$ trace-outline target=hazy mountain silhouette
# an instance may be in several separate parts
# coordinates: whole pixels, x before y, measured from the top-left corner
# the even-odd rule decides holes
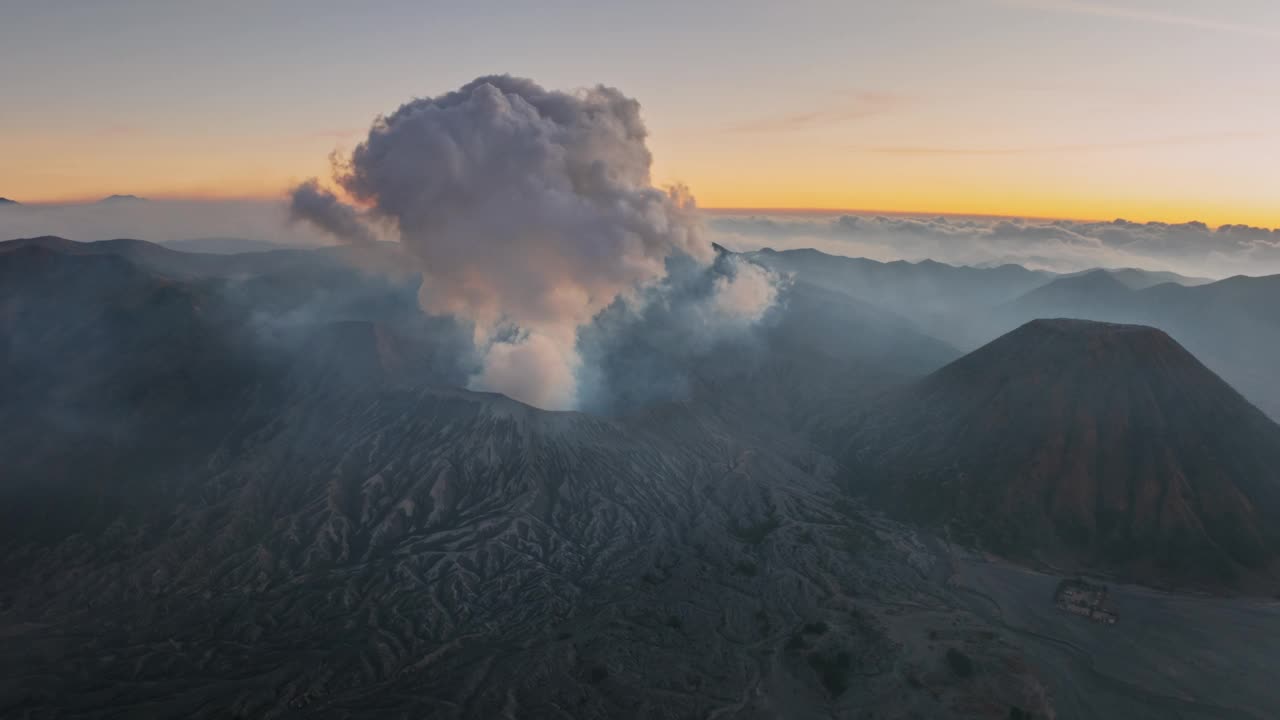
[[[1214,281],[1212,279],[1186,276],[1166,271],[1155,271],[1136,268],[1122,268],[1120,269],[1105,269],[1101,270],[1114,278],[1130,289],[1139,290],[1161,284],[1170,283],[1187,286],[1193,286],[1207,284]],[[1097,270],[1089,270],[1079,273],[1069,273],[1063,277],[1068,277],[1095,272]]]
[[[236,254],[279,250],[296,249],[289,246],[267,241],[233,237],[209,237],[167,241],[161,244],[169,248],[185,252],[215,254]]]
[[[683,403],[716,412],[723,421],[743,431],[759,432],[765,442],[781,433],[807,434],[819,430],[829,418],[846,416],[851,406],[860,406],[876,394],[929,373],[961,355],[956,349],[919,331],[907,320],[878,307],[805,283],[792,283],[782,293],[774,310],[764,319],[758,332],[737,341],[723,343],[698,356],[672,358],[657,371],[660,377],[688,376],[688,391],[678,394]],[[594,406],[590,409],[608,414],[648,409],[648,401],[623,394],[617,407]],[[644,346],[627,348],[614,376],[632,374],[636,360],[647,356]],[[626,380],[618,377],[613,384],[626,386]],[[651,367],[643,375],[655,373]]]
[[[1091,311],[1102,312],[1126,300],[1132,294],[1133,290],[1112,273],[1101,269],[1056,279],[1013,300],[1019,313],[1043,314],[1066,305]]]
[[[130,239],[120,239],[86,242],[75,241],[55,236],[30,237],[0,242],[0,255],[29,247],[41,248],[57,255],[74,256],[115,256],[154,270],[182,276],[210,275],[229,271],[227,262],[218,258],[204,257],[199,254],[180,252],[155,243]]]
[[[1098,307],[1107,301],[1090,293],[1097,290],[1110,297],[1122,290],[1145,288],[1171,282],[1183,285],[1198,285],[1209,281],[1166,272],[1131,269],[1100,269],[1065,275],[1029,269],[1016,264],[976,267],[950,265],[929,260],[884,262],[831,255],[810,249],[778,251],[767,248],[744,256],[776,270],[793,274],[800,280],[871,303],[911,320],[921,330],[962,349],[973,349],[1031,317],[1072,316],[1067,312],[1036,313],[1032,308],[1042,305],[1053,306],[1056,297],[1063,296],[1058,305],[1081,299]],[[1008,308],[1024,302],[1028,306],[1015,311]]]
[[[960,267],[928,260],[917,262],[898,261],[888,262],[831,255],[810,249],[778,251],[767,248],[744,255],[777,271],[795,274],[798,279],[881,307],[906,317],[926,332],[953,343],[958,339],[948,332],[947,317],[954,313],[991,307],[1012,299],[1053,279],[1051,274],[1027,269],[1017,265],[1004,265],[992,268]]]
[[[994,334],[1037,317],[1070,317],[1108,322],[1137,323],[1158,327],[1170,334],[1259,407],[1275,418],[1280,417],[1280,383],[1275,382],[1275,368],[1280,361],[1280,316],[1273,309],[1280,306],[1280,276],[1236,277],[1196,286],[1166,283],[1135,291],[1096,272],[1080,276],[1060,279],[1010,302],[974,322],[978,325],[987,324],[986,334]]]
[[[1271,309],[1280,306],[1280,276],[1255,278],[1238,277],[1212,282],[1167,272],[1132,269],[1098,269],[1060,276],[1007,265],[994,268],[955,267],[939,263],[882,263],[870,260],[832,256],[813,250],[783,251],[762,250],[747,256],[797,278],[857,298],[909,319],[919,329],[962,350],[972,350],[1036,318],[1057,317],[1149,325],[1167,332],[1273,418],[1280,418],[1280,384],[1274,381],[1274,368],[1280,361],[1280,316]]]
[[[295,271],[301,268],[339,268],[348,271],[357,266],[384,274],[405,275],[402,251],[398,243],[386,242],[359,250],[346,246],[333,246],[318,248],[293,248],[231,254],[187,251],[162,244],[132,239],[118,239],[94,241],[76,241],[54,236],[31,237],[0,242],[0,254],[31,246],[38,246],[63,255],[109,255],[123,258],[144,268],[176,279],[252,277],[275,271]]]

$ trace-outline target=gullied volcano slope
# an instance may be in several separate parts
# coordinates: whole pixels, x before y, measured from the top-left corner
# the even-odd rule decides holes
[[[1277,548],[1277,521],[1280,517],[1280,429],[1167,335],[1151,328],[1073,320],[1036,320],[1025,325],[892,396],[858,420],[848,457],[859,487],[901,515],[950,529],[957,538],[974,540],[1002,554],[1066,564],[1125,568],[1148,580],[1213,582],[1234,575],[1240,568],[1261,569],[1270,564]]]
[[[643,425],[624,425],[576,414],[542,412],[503,398],[460,391],[390,388],[377,392],[337,392],[282,404],[277,419],[209,460],[208,470],[185,477],[169,513],[147,524],[123,520],[105,533],[77,535],[57,544],[19,543],[7,553],[21,571],[0,593],[8,638],[0,665],[16,669],[0,687],[0,713],[63,713],[81,716],[254,717],[575,717],[810,717],[872,713],[882,717],[1003,717],[1011,706],[1047,711],[1039,686],[1015,651],[990,629],[953,610],[932,563],[911,535],[842,506],[828,479],[801,471],[764,449],[743,445],[692,414]],[[946,668],[945,649],[955,643],[988,672],[962,683]]]

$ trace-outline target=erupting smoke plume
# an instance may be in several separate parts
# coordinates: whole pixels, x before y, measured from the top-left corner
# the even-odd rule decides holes
[[[368,244],[375,241],[375,237],[368,226],[361,221],[359,214],[355,209],[339,200],[333,193],[321,187],[316,179],[305,181],[291,191],[290,219],[310,222],[320,229],[342,240],[355,244]]]
[[[683,188],[664,190],[651,185],[649,152],[637,102],[603,85],[573,93],[549,91],[526,79],[484,76],[445,96],[413,100],[378,121],[346,160],[338,161],[334,181],[367,211],[345,205],[312,179],[293,190],[293,213],[350,242],[365,242],[374,236],[364,218],[390,221],[425,275],[420,300],[426,312],[455,315],[472,322],[485,358],[483,370],[471,383],[477,387],[499,391],[544,408],[573,408],[580,359],[575,347],[577,330],[610,304],[666,276],[666,259],[684,255],[705,264],[710,261],[711,246],[699,241],[693,199]],[[726,281],[727,303],[751,303],[763,298],[760,288],[739,287]]]

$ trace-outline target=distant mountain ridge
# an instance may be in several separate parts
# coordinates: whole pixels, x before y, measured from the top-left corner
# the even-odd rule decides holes
[[[1058,317],[1149,325],[1166,331],[1273,418],[1280,418],[1280,382],[1275,382],[1275,367],[1280,364],[1280,312],[1280,276],[1237,277],[1214,281],[1167,272],[1136,269],[1095,269],[1064,275],[1028,270],[1020,266],[960,267],[929,261],[919,263],[878,261],[829,255],[813,249],[778,251],[766,249],[742,255],[769,268],[897,313],[911,321],[917,328],[964,351],[975,349],[1035,318]]]
[[[253,252],[265,252],[277,250],[304,249],[293,246],[261,240],[233,237],[208,237],[166,241],[161,244],[171,249],[187,252],[214,254],[237,254]]]
[[[992,268],[955,266],[930,260],[916,262],[902,261],[883,262],[874,260],[831,255],[812,249],[778,251],[766,248],[743,254],[748,258],[776,270],[796,273],[808,282],[890,308],[901,308],[907,299],[928,309],[960,304],[966,306],[993,304],[1039,286],[1054,278],[1051,274],[1027,269],[1017,265],[1004,265]]]
[[[1213,279],[1207,278],[1187,276],[1167,271],[1155,271],[1136,268],[1107,268],[1098,270],[1088,270],[1077,273],[1068,273],[1062,277],[1067,277],[1101,271],[1108,274],[1132,290],[1140,290],[1166,283],[1172,283],[1185,286],[1193,286],[1211,283]]]
[[[1280,305],[1280,277],[1238,277],[1202,284],[1191,278],[1150,285],[1168,274],[1143,271],[1094,270],[1062,277],[1009,265],[993,269],[956,267],[934,262],[892,263],[832,256],[813,250],[779,252],[764,250],[742,256],[804,282],[871,305],[908,321],[916,330],[966,352],[1036,317],[1064,317],[1150,325],[1166,331],[1273,418],[1280,418],[1280,383],[1275,382],[1274,366],[1280,363],[1280,315],[1271,310]],[[0,242],[0,252],[28,243],[56,244],[66,252],[117,253],[176,277],[228,277],[296,266],[299,260],[331,266],[355,255],[351,248],[340,246],[312,249],[276,249],[263,252],[226,254],[189,251],[200,248],[203,243],[154,244],[132,239],[79,243],[52,236]],[[403,249],[397,242],[379,244],[377,253],[362,253],[361,263],[373,262],[385,272],[404,274]],[[205,249],[238,250],[246,246],[213,248]]]
[[[975,322],[974,336],[998,334],[1038,317],[1070,317],[1104,322],[1135,323],[1157,327],[1170,334],[1273,418],[1280,418],[1280,382],[1276,381],[1275,369],[1280,362],[1280,314],[1273,309],[1280,306],[1280,275],[1257,277],[1240,276],[1193,286],[1165,283],[1134,290],[1116,278],[1095,272],[1061,278],[1006,303]]]
[[[996,314],[1013,311],[1020,317],[1080,317],[1087,319],[1098,313],[1104,313],[1129,297],[1134,291],[1114,274],[1103,270],[1094,270],[1088,272],[1057,278],[1018,297],[996,308]],[[1064,315],[1060,310],[1065,304],[1071,304],[1075,311]]]
[[[957,266],[931,260],[886,262],[827,254],[814,249],[776,250],[765,248],[743,256],[780,272],[792,273],[803,280],[880,306],[908,318],[922,330],[962,349],[972,349],[1010,328],[1001,326],[997,333],[982,319],[993,311],[1050,284],[1086,276],[1101,280],[1112,279],[1123,288],[1148,287],[1167,282],[1198,284],[1204,281],[1171,273],[1131,269],[1094,269],[1070,275],[1062,275],[1011,264],[992,266]]]
[[[119,239],[92,241],[74,241],[54,235],[0,241],[0,254],[24,247],[39,246],[61,254],[74,255],[117,255],[153,270],[179,278],[222,277],[259,274],[274,270],[294,269],[306,265],[350,268],[349,262],[356,256],[370,268],[391,274],[404,275],[406,265],[401,257],[402,249],[399,243],[386,242],[361,250],[342,245],[312,248],[282,248],[263,251],[226,254],[176,249],[165,244],[133,239]]]

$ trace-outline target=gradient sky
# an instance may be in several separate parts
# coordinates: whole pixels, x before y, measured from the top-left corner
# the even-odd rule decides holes
[[[706,207],[790,207],[1231,223],[1280,227],[1280,2],[1272,0],[879,0],[780,3],[743,0],[732,2],[409,2],[95,2],[0,0],[0,195],[28,202],[64,201],[121,192],[153,196],[272,196],[307,176],[327,174],[327,154],[356,144],[372,118],[415,96],[439,94],[482,74],[508,71],[560,89],[599,83],[614,85],[643,103],[658,182],[684,181]]]

